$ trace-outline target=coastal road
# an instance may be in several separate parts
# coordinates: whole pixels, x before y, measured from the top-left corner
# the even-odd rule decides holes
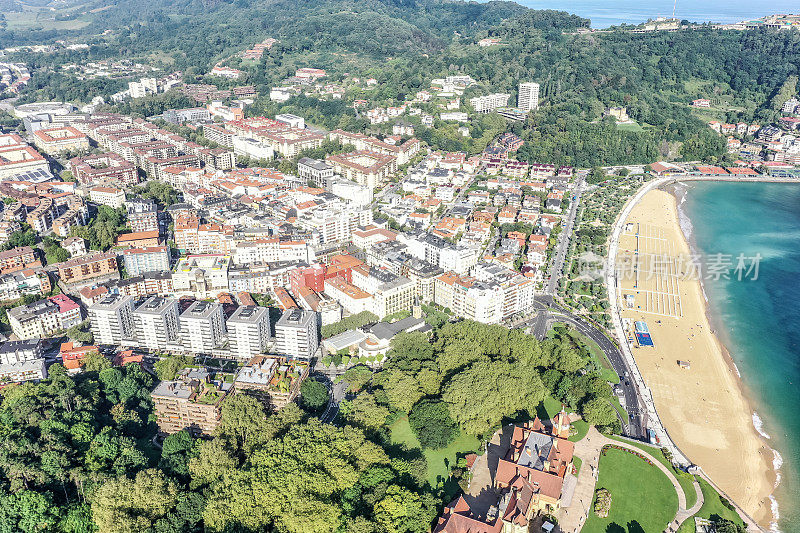
[[[573,314],[561,307],[545,296],[536,301],[537,313],[535,317],[517,327],[530,326],[532,335],[541,340],[545,337],[553,322],[562,322],[570,325],[597,344],[603,352],[620,378],[619,389],[626,409],[629,415],[629,424],[623,424],[624,431],[627,436],[638,439],[646,438],[647,434],[640,404],[640,393],[634,381],[630,379],[630,370],[618,346],[605,334],[601,328]]]

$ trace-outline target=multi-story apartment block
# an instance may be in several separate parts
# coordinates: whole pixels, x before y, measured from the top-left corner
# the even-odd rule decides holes
[[[41,266],[41,262],[37,259],[33,248],[27,246],[23,246],[0,252],[0,273],[4,274],[24,269],[33,266]]]
[[[348,153],[326,156],[326,161],[333,167],[335,172],[349,180],[372,189],[382,184],[397,171],[398,160],[394,155],[386,155],[369,151],[355,151]]]
[[[172,278],[172,273],[167,271],[165,272],[153,271],[151,272],[146,272],[141,275],[111,282],[106,284],[111,288],[120,294],[141,298],[153,295],[162,295],[174,293]]]
[[[372,224],[372,211],[367,209],[325,207],[311,211],[297,221],[300,225],[316,233],[319,237],[320,242],[324,244],[348,242],[352,239],[353,233],[361,226]]]
[[[320,160],[304,157],[298,161],[298,176],[304,180],[310,181],[319,187],[328,188],[335,174],[334,167],[326,162]]]
[[[92,332],[96,343],[103,345],[119,345],[128,340],[134,338],[135,330],[133,316],[133,306],[134,298],[128,295],[118,294],[109,294],[89,307],[89,318]]]
[[[125,204],[126,196],[124,190],[113,187],[96,186],[89,190],[89,200],[100,205],[105,205],[117,209],[121,207]]]
[[[128,223],[133,232],[138,232],[159,231],[158,209],[155,201],[148,199],[132,199],[125,202]]]
[[[517,107],[524,112],[528,112],[537,109],[539,104],[539,91],[540,87],[538,83],[532,82],[527,82],[525,83],[520,83],[518,89],[518,103]]]
[[[208,371],[195,369],[185,369],[175,381],[161,381],[151,393],[158,425],[161,434],[172,434],[186,429],[195,436],[211,434],[219,423],[221,415],[221,405],[231,390],[231,384],[224,381],[211,381]]]
[[[134,165],[115,153],[102,153],[81,157],[77,157],[70,160],[70,167],[74,177],[80,182],[86,184],[115,183],[123,185],[131,185],[139,182],[138,172]]]
[[[0,344],[0,385],[31,380],[39,380],[47,378],[47,374],[41,339],[10,341]]]
[[[135,345],[152,350],[162,350],[180,341],[179,308],[178,300],[165,298],[158,296],[152,296],[146,300],[133,311],[133,317],[135,333]]]
[[[256,397],[272,409],[277,411],[291,402],[298,396],[301,384],[307,378],[309,371],[309,365],[301,361],[290,360],[280,357],[255,356],[247,364],[241,368],[234,382],[234,392],[247,394]]]
[[[474,110],[479,113],[488,113],[498,108],[507,106],[510,95],[505,93],[492,93],[494,94],[485,95],[472,98],[469,101]]]
[[[104,277],[115,279],[119,279],[119,272],[117,266],[117,256],[113,253],[107,253],[100,252],[77,257],[58,264],[58,276],[61,281],[66,284],[74,284],[97,278]]]
[[[43,269],[39,268],[24,270],[0,275],[0,300],[12,300],[20,298],[25,295],[34,294],[44,294],[50,292],[52,286],[47,272]]]
[[[44,152],[51,155],[55,155],[70,151],[89,149],[89,139],[85,134],[70,126],[62,126],[54,128],[41,129],[34,131],[34,142],[39,149]]]
[[[182,343],[185,350],[196,353],[209,354],[222,345],[225,339],[226,331],[222,307],[220,304],[203,301],[194,301],[180,316]]]
[[[146,272],[163,271],[169,270],[170,266],[170,252],[168,247],[164,246],[156,246],[152,247],[134,248],[123,250],[122,254],[124,266],[129,276],[137,276]]]
[[[434,299],[435,303],[451,310],[457,315],[467,319],[489,324],[501,323],[503,316],[503,290],[499,285],[482,282],[470,277],[460,276],[452,272],[448,272],[436,278],[435,282]]]
[[[228,272],[231,261],[230,256],[219,254],[208,254],[204,255],[190,255],[180,259],[174,270],[172,278],[173,288],[177,294],[189,295],[201,298],[214,297],[221,292],[228,292]]]
[[[353,285],[372,295],[372,307],[371,312],[381,318],[402,311],[410,310],[414,301],[416,290],[415,284],[408,278],[397,275],[386,269],[364,265],[352,268],[352,279]]]
[[[49,164],[46,159],[33,148],[27,145],[21,137],[15,134],[0,134],[0,179],[4,179],[11,176],[27,171],[43,170],[49,172]]]
[[[269,312],[266,307],[239,306],[226,322],[229,344],[229,349],[232,356],[241,360],[248,360],[267,351],[270,335]]]
[[[296,308],[284,311],[282,316],[275,325],[276,339],[274,350],[277,354],[285,355],[292,359],[298,359],[306,361],[311,359],[319,347],[319,333],[318,318],[316,313],[305,311]]]
[[[303,241],[282,241],[276,239],[261,239],[239,242],[236,246],[232,259],[235,264],[246,264],[264,262],[294,261],[313,262],[315,253],[309,244]]]
[[[234,228],[226,225],[210,224],[201,224],[199,218],[191,216],[182,216],[175,221],[175,241],[179,250],[192,254],[231,254],[235,246]]]
[[[30,304],[17,307],[7,311],[9,322],[15,335],[20,339],[29,339],[45,337],[57,331],[64,330],[81,323],[81,313],[80,306],[65,295],[56,295]]]

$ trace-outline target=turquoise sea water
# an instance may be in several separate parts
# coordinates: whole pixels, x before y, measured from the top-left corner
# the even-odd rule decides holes
[[[678,0],[676,4],[673,0],[609,0],[605,1],[595,0],[516,0],[522,5],[535,9],[552,9],[566,11],[592,20],[592,28],[600,29],[624,23],[637,24],[662,16],[671,16],[675,7],[675,17],[695,22],[707,22],[730,23],[757,18],[776,13],[800,13],[800,4],[795,0],[773,0],[767,3],[751,0]]]
[[[782,460],[780,484],[775,494],[780,516],[777,525],[785,533],[800,532],[800,359],[800,184],[734,183],[692,183],[680,210],[691,222],[689,237],[698,250],[706,255],[718,253],[751,256],[760,255],[758,279],[749,281],[705,279],[704,286],[715,328],[739,369],[749,397],[758,416],[753,420],[762,433],[769,436],[768,444],[779,452],[778,464]]]

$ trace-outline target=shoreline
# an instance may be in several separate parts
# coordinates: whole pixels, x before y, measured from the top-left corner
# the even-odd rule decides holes
[[[772,493],[778,476],[773,467],[774,453],[753,425],[753,405],[730,354],[720,339],[701,280],[675,281],[672,289],[679,301],[680,317],[653,311],[621,310],[629,319],[646,321],[656,344],[654,348],[634,348],[634,356],[648,386],[652,391],[659,417],[678,447],[700,466],[737,502],[761,524],[774,524]],[[693,252],[691,228],[681,223],[680,199],[675,193],[677,188],[687,188],[685,184],[673,183],[668,186],[647,192],[626,219],[657,229],[658,235],[637,237],[635,242],[650,246],[671,244],[676,256]],[[661,305],[667,300],[656,289],[637,279],[636,284],[622,284],[623,292],[636,294],[637,304],[652,305],[653,299],[663,298]],[[690,359],[691,369],[680,369],[675,360]],[[732,472],[731,464],[742,465]],[[630,236],[628,246],[633,246],[634,239]],[[648,255],[646,248],[642,250],[642,257]]]
[[[705,282],[700,278],[698,282],[705,301],[705,315],[711,327],[710,333],[715,338],[723,358],[735,376],[741,393],[749,409],[753,428],[761,440],[763,445],[773,454],[771,479],[773,483],[772,491],[768,496],[770,507],[769,527],[770,531],[779,532],[778,524],[780,517],[779,504],[774,495],[781,482],[782,476],[780,470],[783,463],[783,459],[779,451],[771,447],[768,443],[772,437],[764,430],[763,420],[756,407],[756,403],[751,392],[745,382],[728,346],[733,343],[726,333],[721,318],[714,313],[706,292]],[[675,202],[681,234],[689,247],[690,251],[694,254],[702,253],[694,236],[692,219],[682,207],[692,186],[679,180],[665,185],[664,189],[675,198]]]

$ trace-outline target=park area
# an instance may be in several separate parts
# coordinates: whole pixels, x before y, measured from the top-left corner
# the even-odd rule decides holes
[[[673,519],[678,508],[678,500],[677,495],[669,479],[656,467],[630,452],[610,447],[599,461],[599,476],[596,487],[608,489],[612,500],[607,518],[600,518],[591,510],[582,531],[586,533],[638,533],[663,531],[669,522]]]
[[[449,477],[450,469],[456,465],[458,458],[478,450],[480,443],[475,437],[467,435],[460,431],[454,441],[444,448],[438,449],[426,449],[422,451],[428,465],[428,480],[432,488],[442,487]],[[396,420],[391,426],[391,433],[392,443],[405,445],[408,450],[421,449],[420,444],[409,423],[408,416],[404,415]],[[457,484],[454,488],[454,494],[458,489]]]

